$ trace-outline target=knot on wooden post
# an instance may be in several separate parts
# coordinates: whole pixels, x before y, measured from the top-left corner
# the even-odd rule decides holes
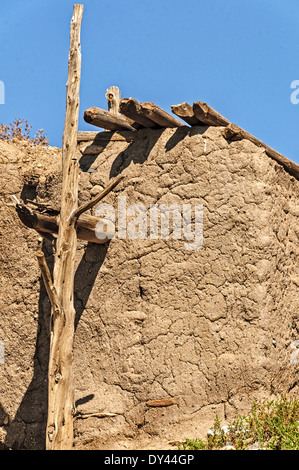
[[[120,93],[119,87],[115,86],[110,86],[112,87],[108,88],[105,95],[108,103],[108,110],[113,113],[115,114],[119,114]]]

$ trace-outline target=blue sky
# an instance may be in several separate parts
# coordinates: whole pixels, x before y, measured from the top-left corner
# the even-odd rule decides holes
[[[299,44],[299,0],[88,0],[83,2],[84,11],[81,35],[82,53],[79,130],[97,130],[83,121],[84,110],[92,106],[107,109],[105,94],[107,88],[112,85],[120,86],[122,97],[133,97],[141,101],[152,101],[170,112],[170,106],[183,102],[205,101],[225,116],[292,160],[299,163],[298,129],[299,105],[291,104],[291,83],[299,78],[298,54]],[[52,145],[61,147],[64,122],[70,24],[74,1],[66,0],[0,0],[0,79],[5,85],[5,104],[0,104],[0,121],[6,124],[17,118],[28,119],[34,131],[43,127]]]

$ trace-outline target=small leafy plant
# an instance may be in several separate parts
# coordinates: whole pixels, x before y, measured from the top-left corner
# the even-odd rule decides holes
[[[192,440],[186,439],[181,445],[184,450],[213,450],[222,448],[228,445],[237,450],[245,450],[255,443],[260,449],[271,450],[299,450],[299,400],[289,400],[285,397],[281,397],[276,400],[258,403],[254,402],[249,414],[244,416],[238,415],[229,426],[221,426],[221,421],[217,415],[213,427],[210,431],[205,441],[198,439]]]
[[[24,140],[28,142],[33,145],[37,145],[48,146],[49,142],[46,135],[44,134],[44,130],[42,129],[37,130],[33,138],[30,136],[32,127],[27,120],[19,119],[14,119],[14,121],[8,125],[0,124],[0,139],[3,140],[20,141]]]

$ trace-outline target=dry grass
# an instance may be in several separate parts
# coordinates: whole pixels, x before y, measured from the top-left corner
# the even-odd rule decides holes
[[[34,136],[35,137],[31,137],[31,131],[32,127],[27,120],[19,119],[14,119],[14,121],[8,125],[0,124],[0,140],[22,141],[26,141],[33,145],[37,145],[48,146],[49,142],[46,135],[44,134],[44,130],[42,129],[37,130]]]

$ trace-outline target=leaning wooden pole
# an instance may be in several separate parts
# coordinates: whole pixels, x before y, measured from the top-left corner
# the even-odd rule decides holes
[[[77,241],[77,236],[75,224],[76,219],[70,216],[78,208],[78,163],[76,157],[79,108],[79,95],[81,68],[81,58],[80,35],[83,12],[83,5],[74,5],[70,31],[70,44],[67,89],[65,124],[63,138],[62,161],[63,180],[62,184],[61,207],[53,277],[53,283],[56,299],[60,308],[51,312],[51,334],[48,379],[48,414],[46,438],[46,450],[70,450],[73,445],[73,424],[74,402],[73,368],[72,361],[75,313],[73,300],[75,265],[75,257]]]

